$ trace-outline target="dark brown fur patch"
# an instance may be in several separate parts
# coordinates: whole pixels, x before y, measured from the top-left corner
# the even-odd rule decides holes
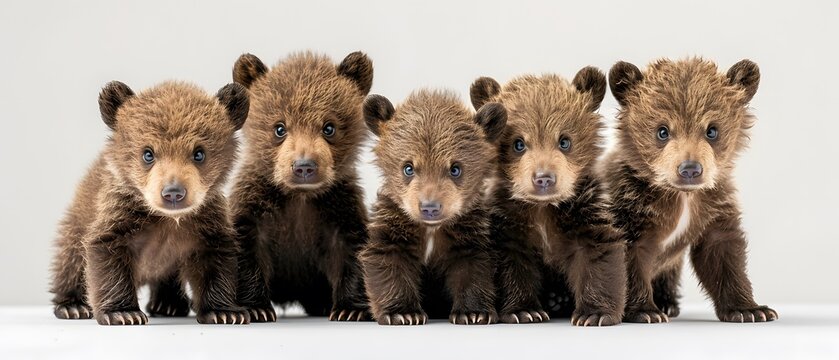
[[[253,82],[265,74],[268,70],[268,69],[259,58],[251,54],[242,54],[236,62],[233,69],[233,78],[234,82],[239,83],[249,89],[253,83]]]
[[[134,92],[124,83],[118,81],[114,81],[107,84],[102,90],[99,97],[99,104],[101,116],[106,125],[111,129],[115,129],[117,119],[116,118],[117,109],[129,98],[134,96]]]

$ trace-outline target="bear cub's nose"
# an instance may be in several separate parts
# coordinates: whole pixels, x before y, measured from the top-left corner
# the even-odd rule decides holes
[[[679,165],[678,170],[679,175],[683,178],[687,179],[691,179],[698,178],[702,173],[702,166],[699,162],[693,161],[687,160],[689,161],[684,161]]]
[[[441,212],[442,206],[439,202],[433,201],[421,201],[420,208],[423,219],[432,220],[436,219],[440,216]]]
[[[312,160],[295,160],[292,167],[295,176],[299,177],[304,179],[312,177],[316,175],[318,166],[316,162]]]
[[[162,191],[162,197],[168,202],[173,202],[173,203],[182,201],[185,198],[187,190],[180,184],[171,184],[165,186]]]
[[[545,190],[552,187],[556,184],[556,175],[552,172],[536,172],[532,178],[533,186],[539,190]]]

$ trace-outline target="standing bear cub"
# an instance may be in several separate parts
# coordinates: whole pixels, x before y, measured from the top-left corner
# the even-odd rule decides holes
[[[490,206],[486,200],[485,187],[495,174],[496,149],[492,143],[500,134],[506,121],[506,112],[500,104],[493,103],[483,107],[474,116],[453,93],[423,90],[413,93],[396,110],[386,98],[376,95],[368,97],[364,106],[365,117],[370,130],[380,138],[375,148],[376,162],[384,177],[373,212],[369,242],[361,254],[368,294],[375,319],[382,325],[424,325],[428,318],[446,318],[456,324],[491,324],[498,320],[494,309],[495,289],[493,284],[494,266],[490,236]]]
[[[526,75],[513,79],[502,88],[494,79],[483,77],[475,81],[470,89],[473,105],[478,109],[488,101],[499,101],[509,110],[508,122],[500,141],[500,179],[494,195],[496,208],[492,223],[493,237],[497,244],[499,261],[498,276],[500,320],[507,323],[527,323],[547,321],[548,317],[540,300],[547,291],[561,291],[551,279],[565,279],[573,294],[572,324],[582,326],[604,326],[621,323],[625,301],[626,277],[624,257],[625,243],[617,230],[612,226],[603,184],[595,173],[595,163],[601,153],[603,122],[596,112],[606,92],[606,76],[595,67],[586,67],[579,71],[571,83],[553,73],[540,76]]]
[[[238,84],[226,85],[212,98],[193,85],[167,82],[137,94],[121,82],[111,82],[101,91],[99,102],[102,118],[113,132],[100,156],[81,183],[69,211],[61,223],[57,242],[59,251],[54,260],[52,289],[56,318],[79,319],[94,317],[101,325],[140,325],[149,321],[138,305],[137,287],[150,282],[153,294],[147,310],[153,315],[187,315],[190,305],[181,281],[187,281],[192,288],[193,306],[199,323],[243,324],[249,322],[248,312],[235,305],[235,275],[237,247],[222,188],[235,160],[238,143],[233,133],[243,125],[250,107],[246,89]]]
[[[238,59],[233,70],[234,80],[250,89],[252,107],[244,132],[246,143],[244,160],[231,197],[233,218],[242,252],[239,263],[238,301],[250,311],[253,321],[261,322],[277,320],[271,301],[283,305],[298,301],[310,316],[329,316],[330,321],[361,320],[370,317],[357,253],[367,240],[367,216],[355,166],[360,147],[367,134],[362,115],[362,104],[372,85],[372,63],[366,55],[355,51],[336,66],[327,56],[304,53],[292,55],[269,70],[256,56],[245,54]]]
[[[745,147],[753,118],[746,107],[757,90],[760,76],[758,66],[749,60],[740,61],[722,75],[714,63],[703,59],[694,58],[680,61],[658,60],[643,73],[633,64],[618,62],[610,71],[610,88],[621,106],[618,116],[618,140],[615,150],[606,161],[605,176],[610,186],[615,222],[627,237],[628,291],[625,321],[651,323],[665,322],[679,314],[678,289],[683,259],[688,248],[693,267],[699,281],[713,301],[718,319],[730,322],[761,322],[778,319],[778,312],[754,302],[751,285],[746,273],[746,239],[740,223],[740,214],[732,172],[737,155]]]

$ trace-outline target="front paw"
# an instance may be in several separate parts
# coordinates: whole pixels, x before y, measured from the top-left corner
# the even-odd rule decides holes
[[[406,313],[402,313],[398,314],[394,313],[388,313],[384,314],[377,319],[378,325],[426,325],[428,318],[424,312],[420,311],[421,312]]]
[[[147,312],[153,317],[185,317],[189,315],[190,309],[189,300],[183,297],[173,298],[157,297],[159,298],[152,298],[149,302],[146,307]]]
[[[515,312],[505,313],[500,314],[500,321],[504,323],[515,324],[537,323],[546,322],[550,320],[548,314],[544,311],[540,309],[538,310],[527,310]]]
[[[200,313],[197,317],[197,321],[202,324],[250,324],[250,317],[248,311],[243,309],[241,310],[211,310]]]
[[[250,321],[255,323],[258,322],[277,322],[277,317],[275,309],[270,305],[265,306],[260,306],[246,307],[250,317]]]
[[[674,318],[679,316],[680,312],[680,308],[678,304],[677,303],[673,303],[671,304],[667,304],[659,306],[660,310],[670,318]]]
[[[328,319],[331,321],[361,321],[370,319],[370,315],[367,309],[346,309],[336,308],[331,311]]]
[[[735,322],[739,323],[756,322],[766,322],[779,319],[778,313],[767,306],[759,306],[754,308],[740,309],[734,309],[722,311],[717,314],[720,320],[726,322]]]
[[[657,309],[640,309],[636,310],[626,310],[623,321],[627,322],[634,323],[646,323],[650,324],[655,323],[665,323],[670,321],[667,315]]]
[[[148,323],[148,318],[141,310],[130,310],[128,311],[115,311],[107,312],[97,315],[96,319],[99,325],[143,325]]]
[[[89,319],[93,317],[93,312],[90,306],[86,304],[78,302],[80,303],[72,303],[66,304],[56,305],[54,309],[54,315],[59,319]]]
[[[621,323],[620,317],[614,314],[592,313],[588,313],[575,311],[572,315],[571,320],[572,325],[585,327],[590,326],[609,326],[616,325]]]
[[[493,311],[484,312],[455,311],[450,314],[449,320],[452,324],[463,325],[471,325],[478,324],[480,325],[493,324],[497,322],[498,315]]]

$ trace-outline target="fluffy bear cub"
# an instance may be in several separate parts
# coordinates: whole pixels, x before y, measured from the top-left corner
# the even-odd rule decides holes
[[[495,289],[493,282],[494,266],[490,236],[490,208],[485,195],[486,181],[495,175],[496,150],[492,143],[498,136],[506,121],[506,112],[500,104],[489,104],[473,115],[452,92],[422,90],[411,94],[397,109],[383,96],[372,95],[365,101],[364,112],[368,127],[380,138],[374,149],[376,162],[384,177],[374,209],[370,230],[371,238],[361,254],[368,294],[374,318],[382,325],[412,325],[425,324],[428,318],[447,318],[454,324],[491,324],[498,320],[494,309]]]
[[[250,89],[252,106],[249,118],[243,130],[246,142],[243,164],[231,197],[233,218],[242,252],[239,263],[238,301],[250,311],[253,322],[276,321],[276,314],[271,302],[283,305],[298,301],[310,316],[325,316],[338,321],[370,319],[357,252],[367,240],[367,216],[355,166],[360,147],[367,134],[362,114],[362,104],[372,85],[373,64],[366,55],[355,51],[337,65],[326,56],[309,53],[293,54],[269,70],[255,55],[243,54],[235,64],[233,71],[234,80]]]
[[[619,62],[611,68],[609,82],[613,94],[621,106],[618,116],[618,139],[615,151],[609,156],[605,170],[610,187],[616,224],[627,235],[628,298],[624,320],[630,322],[657,323],[678,315],[678,289],[683,259],[687,250],[697,278],[714,303],[717,317],[724,322],[761,322],[778,319],[777,312],[754,301],[750,282],[746,274],[746,240],[740,221],[740,211],[735,195],[736,189],[732,174],[738,153],[745,147],[753,118],[746,107],[757,90],[760,76],[758,66],[749,60],[740,61],[722,75],[713,62],[697,58],[677,61],[660,60],[653,63],[643,72],[630,63]]]
[[[62,319],[83,319],[94,317],[101,325],[140,325],[149,321],[138,305],[137,287],[150,282],[153,294],[147,310],[153,315],[187,315],[190,306],[181,281],[188,282],[192,290],[194,308],[199,323],[240,324],[249,322],[248,312],[235,304],[235,275],[237,247],[222,187],[235,161],[237,141],[233,134],[244,124],[249,106],[247,90],[239,84],[226,85],[213,97],[193,85],[170,81],[136,94],[120,81],[106,84],[99,97],[102,119],[113,132],[99,157],[80,184],[71,206],[60,226],[57,242],[59,250],[54,259],[52,289],[55,316]]]
[[[507,125],[500,139],[500,180],[495,192],[496,210],[492,223],[492,235],[497,243],[499,261],[498,276],[500,320],[507,323],[529,323],[547,321],[548,315],[540,301],[548,278],[565,278],[574,298],[572,324],[582,326],[604,326],[621,323],[625,301],[626,275],[624,263],[625,243],[611,223],[603,184],[594,171],[597,158],[602,153],[601,136],[605,124],[596,112],[606,92],[606,76],[595,67],[586,67],[579,71],[571,83],[554,73],[540,76],[527,75],[516,78],[502,87],[493,79],[484,77],[474,81],[470,91],[473,104],[477,109],[489,101],[501,102],[509,111]]]

